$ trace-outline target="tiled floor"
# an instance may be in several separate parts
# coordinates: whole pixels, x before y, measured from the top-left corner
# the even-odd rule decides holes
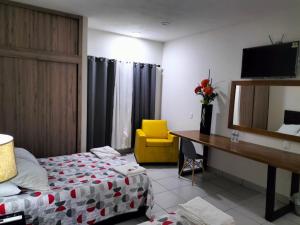
[[[300,225],[300,218],[294,214],[291,213],[286,215],[272,223],[267,222],[264,218],[265,195],[256,191],[247,188],[223,177],[207,172],[203,174],[196,174],[196,184],[192,186],[191,181],[191,177],[179,178],[178,179],[177,168],[173,166],[144,166],[147,168],[147,172],[151,179],[154,191],[155,205],[153,211],[156,217],[176,210],[176,206],[181,203],[183,203],[197,196],[200,196],[218,208],[224,211],[235,218],[236,225],[256,225],[260,224],[267,225]],[[120,225],[134,225],[147,220],[144,216],[140,218],[134,219],[124,222],[118,224]],[[278,201],[276,206],[281,206],[284,204]],[[131,161],[133,161],[132,155],[127,158]]]

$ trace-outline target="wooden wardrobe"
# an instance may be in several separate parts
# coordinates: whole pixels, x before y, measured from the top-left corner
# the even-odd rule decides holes
[[[241,86],[240,105],[240,116],[239,125],[242,126],[247,127],[267,130],[268,123],[269,107],[269,86],[249,85],[250,86]]]
[[[15,146],[26,148],[38,157],[43,157],[75,153],[80,150],[81,98],[81,57],[82,17],[4,0],[0,0],[0,133],[9,134],[14,137]]]

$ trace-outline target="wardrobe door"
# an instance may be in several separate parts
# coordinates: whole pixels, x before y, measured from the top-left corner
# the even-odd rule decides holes
[[[70,154],[76,152],[77,110],[77,68],[76,64],[72,64],[49,62],[38,62],[38,73],[39,75],[38,80],[39,86],[37,87],[39,107],[40,106],[38,115],[40,134],[41,134],[40,138],[43,148],[38,150],[39,154],[46,156],[52,156],[66,154]]]
[[[252,128],[257,128],[266,130],[268,125],[269,104],[269,86],[255,86],[255,91],[253,109],[253,117]]]
[[[46,62],[28,59],[21,59],[4,57],[0,57],[0,113],[1,117],[0,126],[0,133],[4,133],[12,135],[15,140],[15,146],[23,147],[31,151],[35,156],[40,157],[70,154],[76,152],[77,110],[77,78],[76,74],[77,68],[76,64],[68,64],[62,63]]]
[[[240,126],[248,127],[252,127],[253,111],[253,106],[254,90],[254,86],[241,86],[241,92],[240,99],[243,99],[243,101],[240,101],[240,120],[239,122]]]
[[[15,146],[20,146],[34,150],[38,148],[39,146],[36,140],[39,138],[38,122],[37,117],[39,111],[38,104],[38,96],[37,89],[38,85],[37,72],[37,60],[23,59],[4,57],[0,57],[0,133],[11,134],[14,138]]]

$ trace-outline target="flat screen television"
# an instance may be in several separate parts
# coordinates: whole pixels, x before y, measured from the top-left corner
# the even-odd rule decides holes
[[[299,45],[299,41],[294,41],[296,42],[283,43],[265,46],[256,47],[243,49],[242,69],[241,74],[241,78],[256,78],[279,77],[295,77],[296,75],[298,60]]]

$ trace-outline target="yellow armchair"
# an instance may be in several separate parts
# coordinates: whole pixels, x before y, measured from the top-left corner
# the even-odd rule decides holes
[[[178,160],[178,150],[179,138],[173,135],[168,131],[167,124],[167,120],[142,120],[142,128],[136,130],[136,136],[134,150],[135,155],[136,159],[139,163],[152,163],[163,162],[176,163]]]

